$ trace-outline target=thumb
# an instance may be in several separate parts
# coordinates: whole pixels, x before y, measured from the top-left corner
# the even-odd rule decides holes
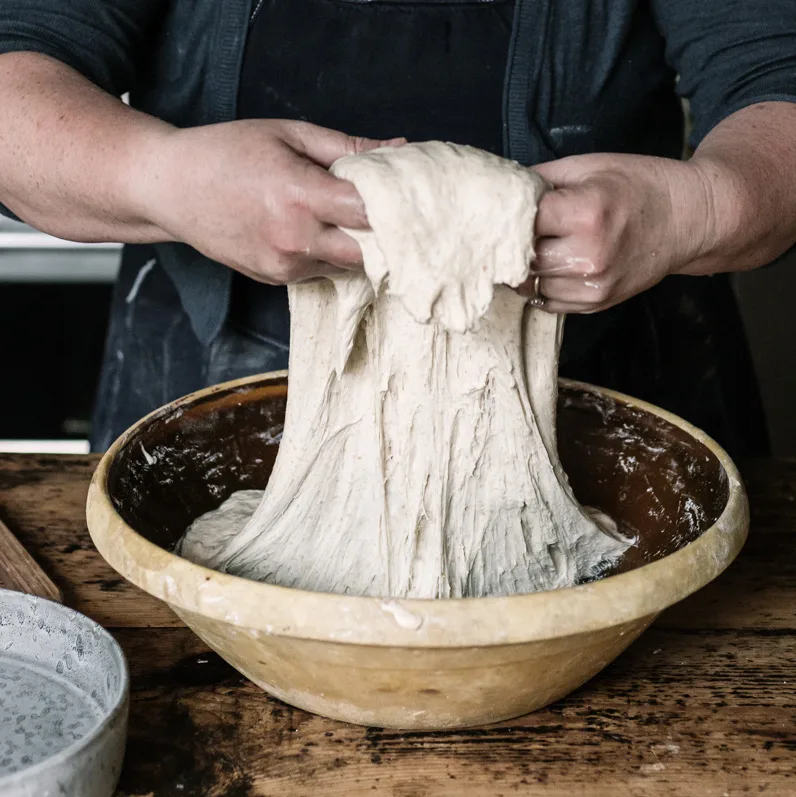
[[[344,156],[368,151],[383,146],[399,146],[406,143],[405,139],[376,140],[362,137],[349,136],[341,132],[307,123],[296,123],[289,128],[288,142],[296,151],[320,165],[327,168],[338,159]]]
[[[599,154],[587,154],[570,156],[536,165],[532,168],[556,188],[577,184],[594,175],[595,172],[605,168],[610,162],[610,156],[606,158]]]

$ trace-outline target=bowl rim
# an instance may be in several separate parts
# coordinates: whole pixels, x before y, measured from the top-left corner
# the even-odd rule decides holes
[[[6,602],[10,600],[25,601],[28,605],[42,603],[49,605],[51,611],[79,618],[79,622],[95,628],[101,637],[110,642],[110,648],[113,652],[114,662],[120,676],[120,684],[119,693],[107,709],[103,710],[96,724],[83,736],[68,746],[28,767],[0,776],[0,792],[9,787],[23,785],[28,779],[32,780],[51,770],[56,770],[62,765],[77,758],[92,746],[102,742],[109,728],[127,711],[130,692],[130,680],[129,669],[126,657],[119,643],[108,630],[91,618],[68,606],[42,597],[12,590],[0,588],[0,602]]]
[[[251,636],[275,635],[329,642],[396,647],[441,648],[518,644],[593,632],[654,616],[709,583],[734,560],[746,539],[749,522],[748,500],[738,469],[725,451],[712,438],[683,419],[656,406],[615,391],[572,380],[559,380],[564,387],[602,395],[668,421],[702,443],[718,460],[728,478],[728,501],[716,522],[683,548],[651,563],[586,584],[562,589],[511,596],[447,599],[401,599],[321,593],[258,582],[217,571],[190,562],[144,538],[122,519],[109,496],[108,480],[112,463],[130,437],[151,421],[221,392],[243,391],[254,385],[282,384],[288,378],[285,369],[226,382],[184,396],[150,413],[124,432],[103,455],[90,484],[87,503],[87,526],[99,552],[118,573],[151,595],[168,603],[180,616],[195,615],[246,629]]]

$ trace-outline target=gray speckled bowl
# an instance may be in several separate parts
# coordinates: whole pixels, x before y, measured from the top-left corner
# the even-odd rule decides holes
[[[123,653],[111,635],[90,619],[59,604],[17,592],[0,589],[0,797],[110,797],[115,789],[123,761],[129,704],[129,677]]]

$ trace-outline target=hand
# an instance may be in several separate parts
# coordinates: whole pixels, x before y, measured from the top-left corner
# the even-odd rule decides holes
[[[711,193],[715,188],[706,172],[694,163],[645,156],[597,154],[568,157],[534,167],[554,188],[542,196],[536,218],[537,258],[531,267],[533,275],[540,275],[540,293],[546,298],[544,309],[558,313],[589,313],[606,309],[654,285],[670,273],[687,273],[692,264],[709,255],[716,236],[712,210]],[[518,290],[526,296],[532,291],[533,276]]]
[[[367,228],[365,205],[352,183],[333,177],[326,169],[339,157],[392,143],[356,138],[306,123],[277,120],[247,120],[174,131],[162,137],[155,153],[149,158],[136,191],[147,218],[175,240],[186,242],[211,258],[225,264],[258,281],[281,285],[362,267],[360,246],[337,227]]]

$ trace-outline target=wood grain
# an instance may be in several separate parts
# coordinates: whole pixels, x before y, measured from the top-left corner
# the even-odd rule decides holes
[[[67,604],[107,627],[141,626],[150,627],[171,627],[184,625],[166,605],[147,595],[119,576],[97,553],[89,536],[85,521],[85,506],[89,482],[99,457],[68,456],[0,455],[0,502],[6,522],[13,528],[17,538],[49,575],[62,593]]]
[[[22,592],[58,602],[62,601],[61,592],[0,518],[0,587],[6,589]]]
[[[289,707],[256,689],[181,628],[158,632],[156,645],[142,631],[126,629],[116,633],[134,666],[130,749],[119,794],[129,797],[184,794],[354,797],[359,794],[398,797],[474,797],[506,795],[676,797],[760,794],[792,797],[796,790],[796,696],[793,685],[796,638],[791,634],[712,632],[687,634],[654,628],[589,685],[545,710],[498,725],[458,732],[401,732],[334,723]]]
[[[0,456],[0,505],[20,539],[64,591],[67,602],[114,629],[131,665],[133,692],[129,747],[119,797],[275,797],[279,795],[410,797],[573,797],[738,797],[749,795],[796,796],[796,461],[748,463],[744,470],[754,514],[749,542],[734,565],[713,584],[664,614],[658,623],[613,664],[576,693],[542,711],[499,725],[459,732],[405,733],[344,725],[303,713],[263,694],[212,653],[163,606],[118,578],[93,551],[84,523],[84,500],[95,458]]]

